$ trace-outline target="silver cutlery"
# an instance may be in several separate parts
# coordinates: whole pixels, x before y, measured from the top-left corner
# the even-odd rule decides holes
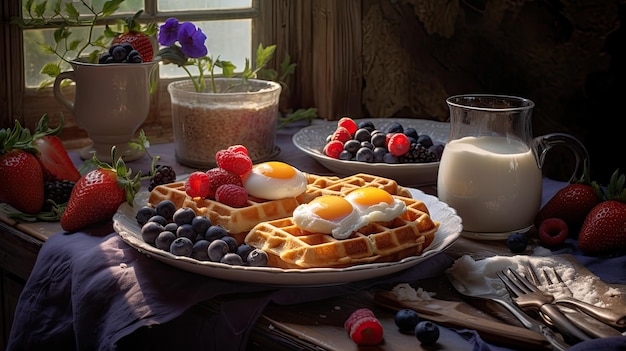
[[[575,325],[552,303],[554,299],[552,295],[546,294],[535,287],[525,278],[512,269],[508,269],[497,273],[498,276],[504,284],[509,292],[515,296],[513,299],[517,306],[523,310],[529,309],[534,310],[546,316],[563,335],[582,341],[589,340],[592,338]]]
[[[573,298],[573,294],[565,282],[556,270],[552,268],[551,270],[555,277],[558,283],[553,282],[545,268],[542,271],[544,277],[549,285],[552,286],[557,285],[564,288],[565,291],[569,291],[569,296],[554,296],[554,303],[576,309],[600,321],[615,327],[626,327],[626,315],[617,311],[593,305],[583,301]],[[540,284],[539,279],[532,266],[527,262],[530,281],[539,289]]]
[[[561,351],[567,350],[570,346],[563,340],[561,336],[555,333],[550,327],[531,318],[514,304],[508,296],[502,296],[494,292],[480,292],[468,290],[463,284],[455,279],[452,275],[448,275],[448,278],[453,287],[460,293],[466,296],[474,298],[492,301],[503,307],[507,310],[526,328],[542,335],[550,342],[554,350]]]

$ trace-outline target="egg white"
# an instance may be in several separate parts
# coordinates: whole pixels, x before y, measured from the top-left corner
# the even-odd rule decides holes
[[[381,189],[371,189],[372,191],[383,192],[391,198],[391,204],[384,201],[377,202],[374,200],[362,198],[367,196],[367,189],[361,188],[362,189],[357,189],[348,194],[345,198],[359,213],[368,223],[375,222],[383,222],[390,221],[406,212],[406,204],[401,200],[393,197],[383,190]]]
[[[264,162],[254,166],[252,170],[244,179],[244,187],[250,196],[270,200],[276,200],[290,197],[294,197],[301,194],[306,191],[307,183],[307,179],[303,172],[285,163],[279,162]],[[288,178],[272,177],[268,175],[271,171],[273,165],[279,167],[290,167],[294,172],[292,176]]]
[[[295,225],[304,230],[309,232],[327,234],[331,235],[337,239],[344,239],[350,236],[351,233],[368,224],[367,219],[360,216],[359,212],[352,206],[351,212],[344,217],[331,220],[323,218],[316,214],[316,210],[326,205],[318,201],[320,199],[315,199],[309,203],[300,205],[293,211],[293,220]]]

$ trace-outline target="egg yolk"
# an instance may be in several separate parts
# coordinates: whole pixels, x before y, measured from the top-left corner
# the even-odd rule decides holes
[[[311,201],[310,204],[313,209],[313,213],[322,218],[328,220],[333,220],[343,218],[347,216],[352,213],[354,209],[350,203],[342,197],[333,195],[325,195],[318,197]]]
[[[266,176],[271,178],[284,179],[288,179],[294,177],[296,173],[295,169],[291,166],[285,163],[276,161],[271,161],[260,164],[255,167],[255,172]]]
[[[393,198],[389,193],[382,189],[369,187],[370,188],[361,188],[353,191],[350,194],[351,199],[356,203],[360,205],[364,205],[369,206],[378,204],[383,202],[389,204],[393,204]]]

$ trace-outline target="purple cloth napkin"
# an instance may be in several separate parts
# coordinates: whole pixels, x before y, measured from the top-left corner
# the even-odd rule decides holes
[[[430,278],[440,275],[452,264],[452,259],[441,253],[413,267],[388,277],[335,286],[282,288],[231,282],[190,273],[152,259],[126,244],[115,232],[101,237],[83,233],[66,234],[60,233],[54,235],[43,245],[32,273],[19,299],[9,340],[7,350],[47,350],[51,348],[67,350],[92,350],[151,349],[224,350],[245,350],[249,331],[268,303],[293,304],[347,294],[379,284],[387,284]],[[226,296],[218,313],[198,312],[192,306],[218,296]]]

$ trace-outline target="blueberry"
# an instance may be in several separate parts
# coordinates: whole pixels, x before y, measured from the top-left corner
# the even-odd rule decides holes
[[[180,256],[185,256],[190,257],[193,251],[193,244],[191,240],[185,237],[179,237],[173,241],[170,247],[170,252],[175,255]]]
[[[377,162],[379,163],[384,162],[384,155],[389,152],[388,151],[385,147],[375,147],[373,151],[373,162]]]
[[[432,146],[433,146],[433,142],[430,136],[425,134],[421,134],[417,139],[417,142],[423,146],[423,147],[428,148]]]
[[[162,226],[168,225],[167,224],[168,222],[166,218],[158,214],[153,216],[147,221],[150,222],[154,222],[158,223]]]
[[[183,224],[191,224],[193,220],[193,219],[196,215],[192,208],[187,207],[183,207],[178,209],[174,212],[174,213],[172,218],[174,222],[178,224],[179,226]]]
[[[387,152],[383,157],[383,159],[384,163],[393,164],[399,163],[399,159],[398,157],[391,154],[392,153]]]
[[[124,61],[127,55],[126,50],[120,45],[113,45],[110,49],[109,51],[115,62],[120,62]]]
[[[418,133],[415,128],[409,127],[407,129],[406,127],[403,133],[407,136],[407,137],[412,138],[417,140],[419,136]]]
[[[164,200],[160,202],[159,202],[156,207],[156,213],[162,216],[168,220],[168,221],[172,219],[173,215],[176,210],[176,207],[174,203],[170,200]]]
[[[369,130],[374,130],[375,128],[374,124],[370,121],[362,121],[358,123],[358,128],[361,129],[361,128]]]
[[[392,122],[392,123],[388,125],[385,129],[385,133],[387,134],[392,133],[402,133],[404,132],[404,128],[403,127],[400,123],[396,122]]]
[[[352,139],[344,143],[344,150],[350,152],[351,154],[355,154],[361,146],[360,142],[358,140]]]
[[[237,249],[236,253],[241,256],[244,262],[248,261],[247,260],[248,255],[251,251],[255,249],[254,247],[247,244],[242,244],[237,247]]]
[[[243,265],[243,261],[241,257],[235,253],[230,252],[232,253],[227,253],[223,256],[219,262],[231,265]]]
[[[131,53],[134,49],[134,48],[131,43],[125,42],[118,45],[122,46],[125,50],[127,55]]]
[[[224,241],[220,239],[215,240],[211,241],[208,247],[208,256],[210,260],[214,262],[219,262],[228,252],[229,254],[229,249],[228,244]]]
[[[229,252],[234,253],[238,252],[237,251],[238,245],[239,245],[237,241],[234,237],[228,235],[223,237],[220,239],[227,243],[229,248]]]
[[[268,265],[268,256],[266,252],[260,249],[254,248],[248,255],[246,261],[250,266],[259,267],[263,267]]]
[[[208,254],[208,248],[210,244],[207,240],[201,239],[194,243],[192,249],[192,253],[191,257],[201,261],[206,261],[210,260]]]
[[[386,145],[386,135],[382,133],[374,133],[376,134],[372,134],[371,141],[372,144],[376,147],[385,147]]]
[[[160,249],[169,252],[172,242],[176,239],[176,235],[172,232],[171,231],[163,230],[157,237],[155,241],[155,246]]]
[[[361,147],[358,151],[356,155],[356,160],[360,162],[372,162],[374,157],[374,155],[373,150],[370,149],[365,147]]]
[[[509,235],[506,241],[506,246],[514,253],[518,253],[523,252],[526,248],[528,244],[529,240],[527,236],[525,234],[521,233],[514,233],[510,235]]]
[[[370,141],[371,137],[371,134],[369,130],[364,128],[361,128],[356,131],[353,138],[359,142],[368,141]]]
[[[191,224],[193,228],[196,233],[204,235],[205,234],[207,230],[212,224],[209,218],[208,217],[199,215],[193,218]]]
[[[136,215],[135,217],[139,225],[142,226],[148,222],[150,218],[156,215],[156,211],[153,207],[149,206],[144,206],[138,210]]]
[[[127,55],[126,60],[129,63],[142,63],[143,61],[143,60],[139,52],[135,50],[133,50]]]
[[[205,239],[209,241],[214,241],[212,240],[220,239],[223,237],[228,235],[228,232],[220,225],[212,225],[207,230],[205,234]]]
[[[109,53],[108,52],[103,54],[99,57],[99,64],[106,64],[113,63],[114,61],[113,56]]]
[[[416,337],[420,342],[422,344],[427,346],[435,344],[439,338],[440,333],[438,325],[430,321],[420,321],[415,328],[415,333]]]
[[[352,159],[353,155],[353,154],[348,151],[344,150],[339,154],[339,159],[341,160],[348,161]]]
[[[193,242],[196,238],[197,234],[194,230],[191,224],[187,223],[186,223],[179,226],[178,227],[176,232],[176,236],[179,237],[185,237],[189,239]]]
[[[411,309],[402,309],[397,311],[394,318],[394,322],[401,332],[406,333],[410,333],[415,332],[416,325],[420,322],[420,318],[417,312]]]
[[[148,222],[142,226],[141,231],[141,235],[143,240],[148,244],[155,245],[155,241],[157,237],[164,229],[163,225],[157,222]]]
[[[172,222],[168,223],[164,226],[164,230],[170,231],[175,234],[178,228],[178,224],[174,223],[175,222]]]
[[[375,149],[374,148],[373,144],[369,141],[362,141],[361,144],[361,148],[367,148],[371,150]]]

